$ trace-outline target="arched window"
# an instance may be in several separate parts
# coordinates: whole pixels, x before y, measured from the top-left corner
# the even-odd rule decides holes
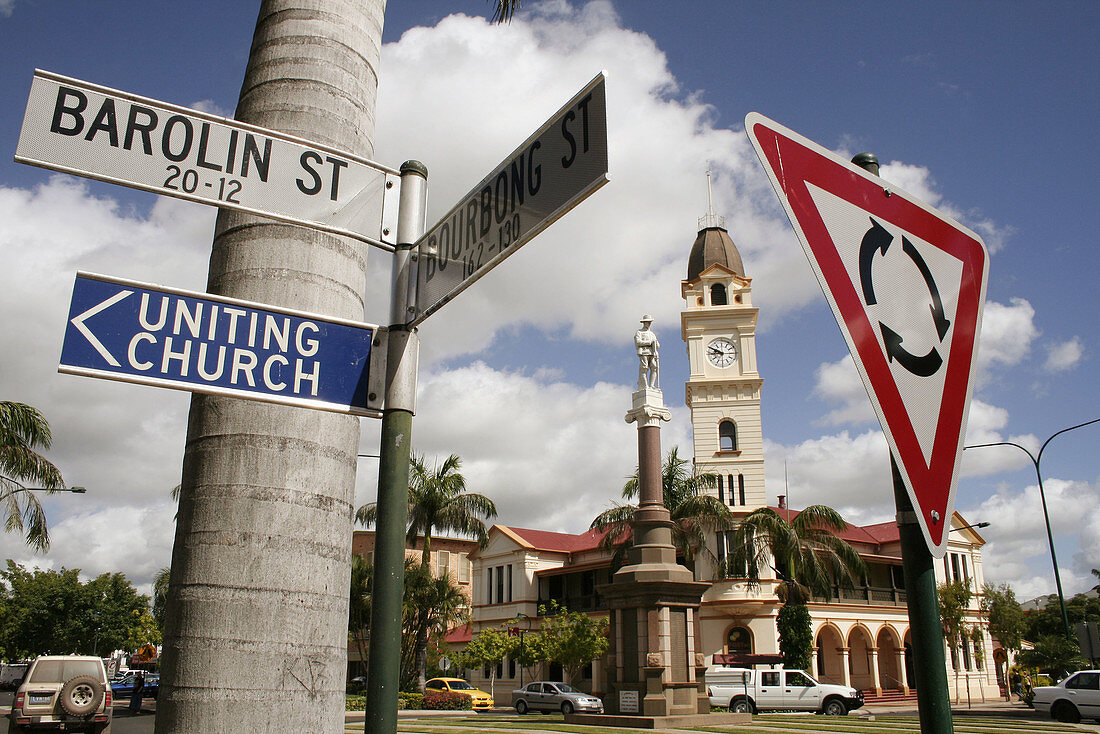
[[[727,292],[724,285],[717,283],[711,286],[711,305],[718,306],[723,305],[727,305]]]
[[[735,627],[730,629],[727,635],[726,646],[728,654],[751,654],[753,651],[752,638],[751,632],[745,627]]]
[[[733,451],[737,450],[737,440],[736,427],[733,421],[729,420],[722,420],[719,425],[719,451]]]

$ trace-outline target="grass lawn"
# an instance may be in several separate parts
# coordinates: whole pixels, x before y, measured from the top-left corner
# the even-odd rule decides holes
[[[782,732],[793,734],[809,734],[815,732],[826,734],[904,734],[921,731],[916,715],[879,715],[873,720],[856,717],[828,717],[812,715],[766,714],[755,716],[751,725],[695,726],[694,731],[722,734],[776,734]],[[490,714],[447,718],[403,718],[398,720],[398,732],[406,734],[470,734],[503,730],[514,732],[560,732],[564,734],[652,734],[654,730],[565,724],[561,715],[519,715]],[[973,716],[955,714],[954,729],[959,734],[1053,734],[1086,731],[1081,727],[1037,719]],[[350,732],[362,731],[362,724],[350,724],[345,728]]]

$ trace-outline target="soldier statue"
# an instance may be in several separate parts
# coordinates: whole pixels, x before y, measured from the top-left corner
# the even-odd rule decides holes
[[[658,352],[660,345],[656,335],[650,328],[653,318],[647,314],[641,318],[642,328],[636,331],[634,340],[640,363],[639,368],[638,389],[650,388],[659,389],[659,357]]]

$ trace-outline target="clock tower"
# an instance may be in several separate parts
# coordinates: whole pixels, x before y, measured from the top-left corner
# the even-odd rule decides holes
[[[746,276],[740,255],[724,226],[724,219],[710,212],[703,218],[689,257],[687,277],[681,284],[685,307],[681,314],[682,338],[686,344],[690,376],[686,384],[686,404],[690,407],[694,441],[695,470],[717,474],[720,480],[715,494],[735,513],[745,513],[766,504],[762,447],[761,400],[762,381],[756,363],[755,334],[758,310],[751,303],[751,279]]]

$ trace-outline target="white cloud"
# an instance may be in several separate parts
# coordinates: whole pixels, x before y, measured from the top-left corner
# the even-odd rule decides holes
[[[203,99],[192,103],[189,107],[205,112],[227,118],[233,118],[233,110],[224,108],[220,106],[212,99]]]
[[[1042,503],[1037,484],[1030,484],[1020,491],[1004,486],[989,498],[960,511],[974,522],[989,520],[992,524],[981,532],[990,544],[982,551],[986,579],[991,582],[1012,581],[1020,599],[1052,591],[1052,571]],[[1060,558],[1060,570],[1066,595],[1077,593],[1094,585],[1089,569],[1100,565],[1100,506],[1097,484],[1048,478],[1043,483],[1052,534],[1062,549],[1074,539],[1079,550],[1070,559]],[[1034,582],[1027,581],[1034,574]]]
[[[841,404],[837,408],[830,410],[818,423],[829,425],[859,424],[877,421],[873,407],[851,356],[847,355],[839,361],[830,363],[821,363],[815,373],[814,394],[833,404]]]
[[[794,507],[803,507],[813,504],[824,504],[838,509],[848,522],[862,525],[887,520],[894,515],[894,503],[887,443],[880,429],[876,428],[854,435],[846,431],[809,440],[787,447],[765,440],[765,464],[769,503],[775,503],[777,494],[787,493]]]
[[[555,531],[584,532],[593,518],[614,502],[621,501],[621,487],[637,466],[637,427],[623,419],[631,404],[631,387],[600,382],[588,388],[562,381],[551,375],[498,371],[478,362],[459,369],[422,373],[413,436],[413,450],[432,459],[457,453],[462,459],[469,490],[492,497],[501,513],[498,522]],[[672,421],[662,425],[663,452],[678,444],[681,455],[691,455],[688,411],[682,408],[674,411]],[[358,502],[374,501],[374,475],[370,469],[363,473]],[[366,424],[364,445],[378,446]]]
[[[5,17],[10,17],[14,10],[16,0],[0,0],[0,16]]]
[[[462,14],[448,17],[433,28],[414,28],[383,49],[384,74],[380,83],[376,158],[393,163],[416,157],[429,167],[429,221],[436,219],[601,69],[607,70],[610,183],[423,324],[426,360],[478,352],[508,325],[524,324],[590,341],[627,342],[640,313],[651,312],[658,323],[676,323],[682,303],[674,284],[684,277],[696,221],[684,212],[704,213],[706,205],[706,161],[712,161],[717,207],[726,213],[749,272],[761,285],[754,297],[771,320],[816,298],[816,285],[743,133],[715,126],[713,109],[680,90],[663,53],[648,36],[621,27],[610,3],[592,2],[575,11],[566,3],[539,4],[537,10],[501,27]],[[370,312],[385,312],[384,297],[372,303]],[[381,280],[373,288],[380,296],[387,292]]]
[[[1011,299],[1010,306],[989,300],[985,306],[980,337],[979,366],[987,370],[996,364],[1011,366],[1018,364],[1028,355],[1032,342],[1038,337],[1040,332],[1034,322],[1035,312],[1030,303],[1022,298],[1016,297]]]
[[[1071,339],[1048,347],[1048,356],[1043,368],[1047,371],[1054,373],[1063,372],[1076,367],[1084,355],[1084,349],[1079,337],[1075,336]]]

